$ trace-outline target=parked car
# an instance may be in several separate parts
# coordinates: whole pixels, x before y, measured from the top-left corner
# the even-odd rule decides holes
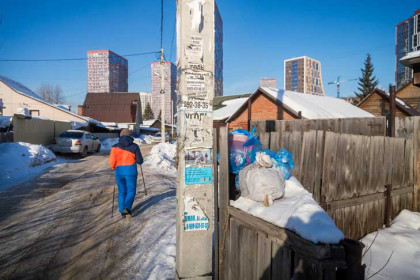
[[[101,143],[97,137],[89,132],[78,130],[67,130],[54,139],[53,144],[51,147],[52,151],[58,153],[74,153],[79,154],[84,158],[88,153],[93,152],[99,152],[101,147]]]
[[[162,136],[161,132],[157,132],[157,133],[153,135],[152,139],[154,142],[158,142],[162,141]],[[165,132],[165,141],[168,142],[170,137],[169,138],[169,134]]]

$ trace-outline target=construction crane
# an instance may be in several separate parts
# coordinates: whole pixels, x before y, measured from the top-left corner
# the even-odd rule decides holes
[[[340,76],[338,76],[336,81],[330,82],[329,81],[328,85],[335,84],[337,85],[337,98],[340,98],[340,87],[341,83],[350,81],[354,81],[358,79],[356,79],[340,80]]]

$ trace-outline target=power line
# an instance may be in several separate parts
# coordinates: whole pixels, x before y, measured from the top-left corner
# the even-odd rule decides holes
[[[139,71],[143,69],[150,64],[149,61],[148,63],[137,69],[128,74],[128,76],[130,76]]]
[[[87,57],[83,57],[85,58],[67,58],[47,59],[0,59],[0,62],[51,62],[70,61],[78,61],[87,60]],[[139,53],[130,54],[122,55],[122,57],[140,56],[142,55],[155,54],[160,52],[154,51],[153,52],[149,52]]]

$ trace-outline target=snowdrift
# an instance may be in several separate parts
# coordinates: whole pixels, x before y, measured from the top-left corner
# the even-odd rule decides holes
[[[254,201],[246,198],[241,197],[235,201],[231,201],[230,205],[282,228],[286,228],[298,234],[303,238],[316,243],[321,243],[336,244],[344,238],[344,234],[338,229],[333,221],[327,214],[314,200],[309,192],[305,190],[298,180],[294,176],[286,180],[285,193],[281,199],[275,201],[270,207],[266,207],[263,203]]]
[[[15,183],[19,180],[26,179],[37,174],[45,168],[51,166],[49,163],[56,160],[55,154],[44,146],[20,142],[15,142],[11,143],[4,143],[0,144],[0,178],[2,178],[0,189],[5,188]]]
[[[161,143],[153,147],[149,155],[145,160],[144,165],[149,166],[158,172],[162,174],[167,175],[172,177],[176,177],[176,169],[174,166],[174,158],[176,154],[176,144]]]
[[[372,279],[419,279],[420,275],[420,213],[406,210],[402,210],[398,216],[393,220],[390,227],[368,234],[360,240],[365,244],[363,261],[366,265],[366,278],[378,272]]]
[[[119,140],[119,138],[107,138],[109,139],[102,140],[101,143],[101,151],[110,151],[113,145],[117,144]]]

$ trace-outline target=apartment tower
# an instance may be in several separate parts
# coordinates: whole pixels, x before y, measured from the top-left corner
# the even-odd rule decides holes
[[[396,46],[395,50],[396,64],[395,74],[396,84],[397,90],[409,83],[413,80],[413,72],[411,68],[405,66],[398,61],[408,53],[420,50],[420,9],[414,13],[414,15],[396,25]]]
[[[175,90],[176,88],[176,67],[173,63],[169,62],[164,62],[164,79],[165,101],[165,120],[167,123],[171,123],[171,104],[173,114],[177,113],[176,112],[176,103],[177,99]],[[151,105],[155,118],[157,118],[161,109],[161,75],[160,62],[151,62],[151,78],[152,82],[151,91],[152,101]]]
[[[88,74],[87,91],[90,93],[98,93],[121,92],[128,92],[128,60],[109,50],[95,50],[93,51],[87,51],[87,76]]]
[[[287,90],[310,94],[317,95],[324,95],[323,87],[322,83],[321,64],[320,62],[308,57],[305,56],[296,58],[289,59],[284,61],[284,89]]]

